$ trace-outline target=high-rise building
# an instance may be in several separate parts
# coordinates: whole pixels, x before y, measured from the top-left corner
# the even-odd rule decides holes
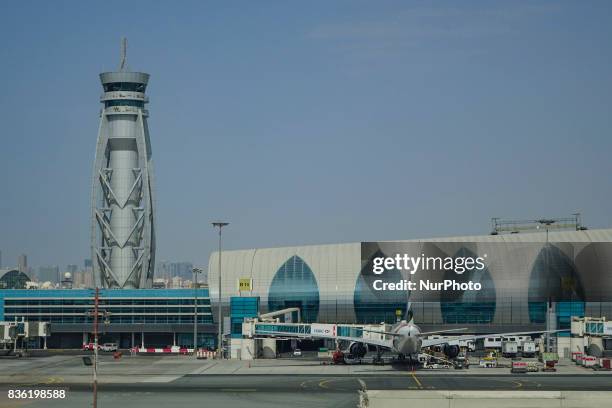
[[[28,270],[27,255],[23,254],[20,254],[18,258],[18,271],[21,272],[26,273]]]
[[[150,74],[129,71],[126,62],[126,43],[124,38],[119,71],[101,73],[100,77],[104,91],[100,101],[104,104],[102,109],[95,157],[92,192],[92,255],[95,286],[106,288],[148,288],[152,286],[155,260],[155,238],[152,155],[147,120],[148,112],[145,108],[148,98],[145,93]]]
[[[52,282],[56,282],[56,283],[60,281],[60,274],[58,266],[39,266],[37,276],[39,282],[45,282],[47,281]]]
[[[194,265],[190,262],[176,262],[162,261],[158,263],[156,271],[156,276],[162,279],[166,280],[170,280],[174,277],[180,277],[185,280],[192,279],[193,277],[193,269]],[[199,280],[203,278],[206,274],[201,274]]]

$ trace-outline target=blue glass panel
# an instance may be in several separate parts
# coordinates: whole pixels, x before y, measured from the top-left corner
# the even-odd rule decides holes
[[[483,270],[474,269],[467,271],[462,274],[458,274],[453,271],[445,271],[443,280],[454,280],[460,283],[466,283],[470,281],[482,284],[482,289],[478,291],[473,290],[459,291],[442,291],[440,296],[441,300],[440,305],[444,323],[451,324],[488,324],[492,322],[495,314],[496,306],[496,299],[495,286],[489,270],[486,266]],[[475,259],[478,255],[466,248],[462,248],[455,254],[454,258],[466,257]]]
[[[375,280],[382,280],[385,282],[398,282],[403,279],[401,272],[396,269],[387,270],[381,275],[377,275],[372,272],[373,268],[373,259],[379,257],[386,257],[380,250],[371,256],[368,262],[363,266],[356,282],[353,301],[356,317],[358,323],[372,323],[376,324],[381,322],[392,323],[396,322],[398,317],[396,313],[399,309],[399,319],[403,318],[406,315],[408,295],[406,291],[377,291],[373,289],[373,284]]]
[[[561,303],[567,301],[572,302],[584,300],[584,289],[572,260],[554,245],[548,244],[540,252],[533,265],[530,277],[528,297],[529,301],[529,311],[530,321],[534,323],[544,323],[546,319],[546,304],[549,299]]]
[[[542,324],[546,322],[546,316],[547,302],[528,302],[528,308],[530,320],[533,324],[534,323]]]

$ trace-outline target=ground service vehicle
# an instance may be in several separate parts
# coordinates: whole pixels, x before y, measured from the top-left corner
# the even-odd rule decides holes
[[[502,342],[502,356],[508,358],[513,358],[517,356],[518,350],[518,345],[516,342],[512,341],[506,341]]]
[[[92,342],[88,343],[84,343],[82,347],[82,350],[85,351],[93,351],[95,347],[94,348],[94,343],[90,343]],[[98,350],[100,350],[100,346],[98,343]]]
[[[466,355],[460,353],[454,361],[454,368],[457,369],[468,369],[470,364],[468,359]]]
[[[104,343],[100,348],[101,351],[109,352],[113,352],[118,350],[118,346],[117,343]]]
[[[527,357],[531,357],[535,356],[536,352],[536,343],[533,341],[525,341],[523,344],[522,352],[522,356]]]

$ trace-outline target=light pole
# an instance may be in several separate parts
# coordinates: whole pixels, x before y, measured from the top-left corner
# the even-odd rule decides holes
[[[546,240],[544,252],[544,266],[546,277],[547,284],[546,323],[546,351],[549,352],[551,351],[551,337],[549,332],[551,327],[551,299],[549,291],[550,289],[550,277],[548,261],[549,233],[549,227],[557,221],[553,219],[541,219],[537,221],[537,222],[545,227],[546,235]]]
[[[98,320],[99,316],[104,316],[106,325],[110,322],[109,317],[111,313],[104,309],[105,310],[100,311],[99,306],[99,289],[97,286],[95,289],[94,302],[94,309],[86,312],[85,313],[86,316],[93,316],[93,333],[94,337],[93,342],[93,356],[94,354],[93,365],[93,408],[97,408],[97,376],[98,354]]]
[[[192,269],[194,280],[194,320],[193,337],[194,351],[194,355],[197,359],[197,335],[198,313],[198,296],[197,298],[198,284],[197,277],[199,273],[202,273],[202,269],[198,268],[194,268]]]
[[[222,313],[221,281],[222,251],[222,228],[230,224],[227,222],[217,221],[212,223],[213,227],[218,228],[219,239],[218,258],[219,258],[218,265],[218,348],[217,346],[218,354],[218,359],[223,359],[223,350]]]

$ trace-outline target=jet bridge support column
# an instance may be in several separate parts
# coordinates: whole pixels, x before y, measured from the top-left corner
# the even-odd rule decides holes
[[[246,339],[246,338],[241,340],[240,349],[240,360],[252,360],[256,358],[257,352],[256,347],[256,343],[255,339]]]
[[[271,359],[276,358],[277,347],[275,338],[265,338],[262,340],[263,358],[266,359]]]

